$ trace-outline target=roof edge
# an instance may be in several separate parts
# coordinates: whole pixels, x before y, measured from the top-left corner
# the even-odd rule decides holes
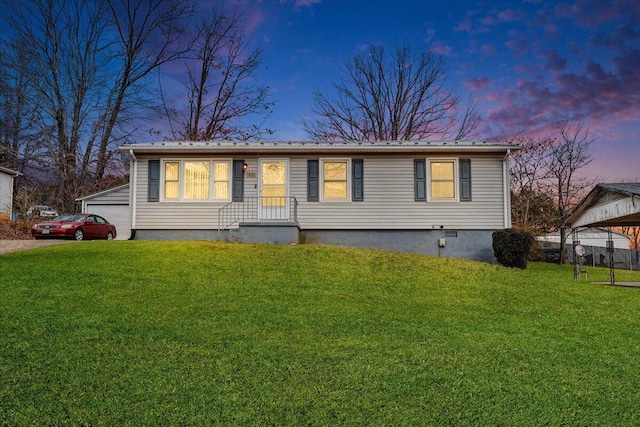
[[[0,171],[4,172],[15,177],[22,175],[24,175],[23,174],[17,171],[4,167],[0,166]]]
[[[87,199],[95,197],[117,191],[124,188],[128,187],[131,183],[126,183],[115,187],[85,196],[78,198],[75,199],[75,201],[83,201]]]
[[[119,150],[138,152],[169,152],[182,151],[187,152],[198,151],[209,152],[223,151],[248,152],[293,152],[300,153],[316,151],[347,152],[345,151],[380,152],[437,151],[471,150],[500,152],[517,151],[522,147],[512,144],[475,141],[166,141],[148,143],[130,144],[121,146]]]

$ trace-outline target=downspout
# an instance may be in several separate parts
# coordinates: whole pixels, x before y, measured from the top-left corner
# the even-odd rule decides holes
[[[508,161],[511,151],[510,149],[507,149],[506,153],[503,160],[503,184],[504,198],[503,202],[504,208],[504,228],[506,229],[511,228],[511,212],[510,189],[510,179],[509,174]]]
[[[134,240],[136,233],[137,202],[137,178],[138,174],[137,167],[138,162],[133,150],[134,149],[130,149],[129,153],[131,158],[131,162],[132,180],[130,180],[130,190],[131,212],[131,221],[130,225],[131,227],[129,240]]]

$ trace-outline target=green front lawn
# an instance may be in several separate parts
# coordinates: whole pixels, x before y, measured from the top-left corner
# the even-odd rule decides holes
[[[617,425],[640,425],[640,289],[619,288],[572,281],[572,267],[533,263],[524,271],[472,262],[388,252],[315,246],[281,246],[188,242],[101,241],[55,246],[0,256],[0,424],[13,425],[384,425]],[[608,270],[588,268],[590,281],[608,281]],[[617,280],[640,280],[638,272],[616,271]]]

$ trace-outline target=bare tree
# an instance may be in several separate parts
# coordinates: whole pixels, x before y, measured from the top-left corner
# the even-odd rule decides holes
[[[38,160],[41,147],[36,130],[33,125],[37,115],[37,111],[28,101],[31,90],[29,83],[29,66],[28,53],[29,47],[23,37],[15,40],[7,41],[5,46],[0,45],[0,161],[0,165],[8,167],[24,174],[28,165]],[[18,179],[18,186],[22,180],[22,174]]]
[[[560,233],[560,258],[559,263],[563,264],[565,260],[566,220],[571,211],[581,199],[587,189],[593,186],[597,180],[587,178],[579,174],[580,170],[590,164],[592,160],[590,148],[593,140],[590,136],[589,129],[584,127],[583,123],[571,124],[568,119],[555,115],[555,122],[559,138],[549,149],[548,177],[549,181],[549,193],[557,203],[558,213],[558,226]]]
[[[115,143],[127,137],[127,132],[114,138],[115,127],[122,122],[133,120],[132,116],[120,117],[138,103],[150,105],[151,99],[133,95],[145,90],[145,79],[163,65],[181,57],[188,51],[189,45],[183,42],[185,27],[183,20],[191,16],[194,10],[186,0],[107,0],[109,13],[107,17],[110,27],[116,29],[117,39],[113,46],[117,48],[109,62],[117,64],[116,73],[108,78],[111,83],[109,93],[99,124],[103,127],[99,140],[95,175],[98,180],[102,179],[108,164],[116,151]]]
[[[634,261],[637,267],[640,266],[640,226],[620,226],[620,232],[629,236],[630,238],[630,248],[635,256],[635,260]]]
[[[314,92],[313,113],[319,117],[314,121],[305,121],[302,126],[312,139],[346,140],[416,140],[434,138],[450,138],[463,139],[473,133],[477,127],[479,118],[474,99],[470,100],[461,120],[458,121],[459,97],[445,87],[447,70],[444,57],[431,51],[421,52],[417,55],[412,55],[410,47],[406,45],[398,48],[389,56],[383,47],[371,46],[367,52],[356,56],[346,61],[343,68],[344,77],[334,86],[337,93],[335,100],[318,91]]]
[[[239,12],[226,13],[222,7],[217,7],[207,16],[202,18],[196,26],[191,50],[187,64],[188,81],[185,86],[188,106],[186,110],[177,106],[170,108],[165,104],[165,114],[171,122],[172,137],[191,140],[232,139],[258,139],[265,133],[271,134],[270,129],[262,129],[262,124],[270,112],[273,103],[268,101],[268,87],[255,84],[256,73],[261,63],[262,50],[258,47],[252,47],[252,40],[243,33],[243,17]],[[248,124],[242,123],[250,115],[259,122]]]
[[[515,227],[527,231],[536,236],[547,232],[555,225],[557,214],[554,201],[547,193],[545,182],[548,175],[549,159],[553,140],[549,138],[539,138],[524,136],[517,136],[511,141],[522,148],[510,157],[510,162],[512,221]]]
[[[150,83],[147,78],[153,70],[182,54],[178,42],[181,32],[178,21],[190,15],[191,10],[185,0],[112,0],[105,2],[90,0],[19,0],[10,4],[0,12],[3,26],[14,40],[22,39],[29,47],[25,55],[28,65],[28,107],[37,112],[32,128],[36,129],[39,140],[46,150],[49,167],[56,173],[49,180],[57,183],[57,206],[65,210],[74,210],[75,200],[92,182],[99,183],[114,157],[115,143],[128,136],[126,125],[133,126],[137,112],[157,101],[143,90]]]

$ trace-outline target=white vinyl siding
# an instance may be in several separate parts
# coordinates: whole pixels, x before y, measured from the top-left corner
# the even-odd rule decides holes
[[[473,201],[469,202],[449,201],[427,202],[416,202],[414,192],[414,157],[377,157],[357,156],[364,159],[364,175],[363,179],[365,190],[363,202],[354,203],[328,203],[306,202],[306,159],[291,159],[291,195],[298,199],[298,220],[302,229],[438,229],[442,224],[445,228],[468,229],[499,229],[504,227],[502,177],[502,156],[480,156],[476,157],[465,154],[472,161]],[[434,161],[438,157],[428,156]]]
[[[13,185],[13,176],[0,171],[0,215],[6,216],[10,216],[12,209]]]
[[[469,202],[448,201],[428,202],[416,202],[414,192],[414,160],[418,158],[438,160],[438,156],[431,155],[413,156],[374,156],[358,155],[364,162],[364,198],[362,202],[336,203],[307,202],[307,161],[311,156],[289,156],[289,195],[296,197],[298,204],[298,221],[301,229],[397,229],[437,229],[441,226],[463,230],[491,230],[504,228],[504,201],[502,169],[503,154],[474,156],[465,151],[464,155],[454,156],[472,159],[473,200]],[[147,159],[160,157],[139,157],[138,167],[137,210],[137,229],[217,229],[218,209],[228,203],[216,201],[197,201],[166,203],[147,202]],[[245,200],[257,196],[258,180],[258,157],[241,156],[248,166],[245,176]],[[328,155],[314,158],[331,159]],[[452,159],[450,154],[441,159]],[[335,159],[345,159],[341,156]]]

